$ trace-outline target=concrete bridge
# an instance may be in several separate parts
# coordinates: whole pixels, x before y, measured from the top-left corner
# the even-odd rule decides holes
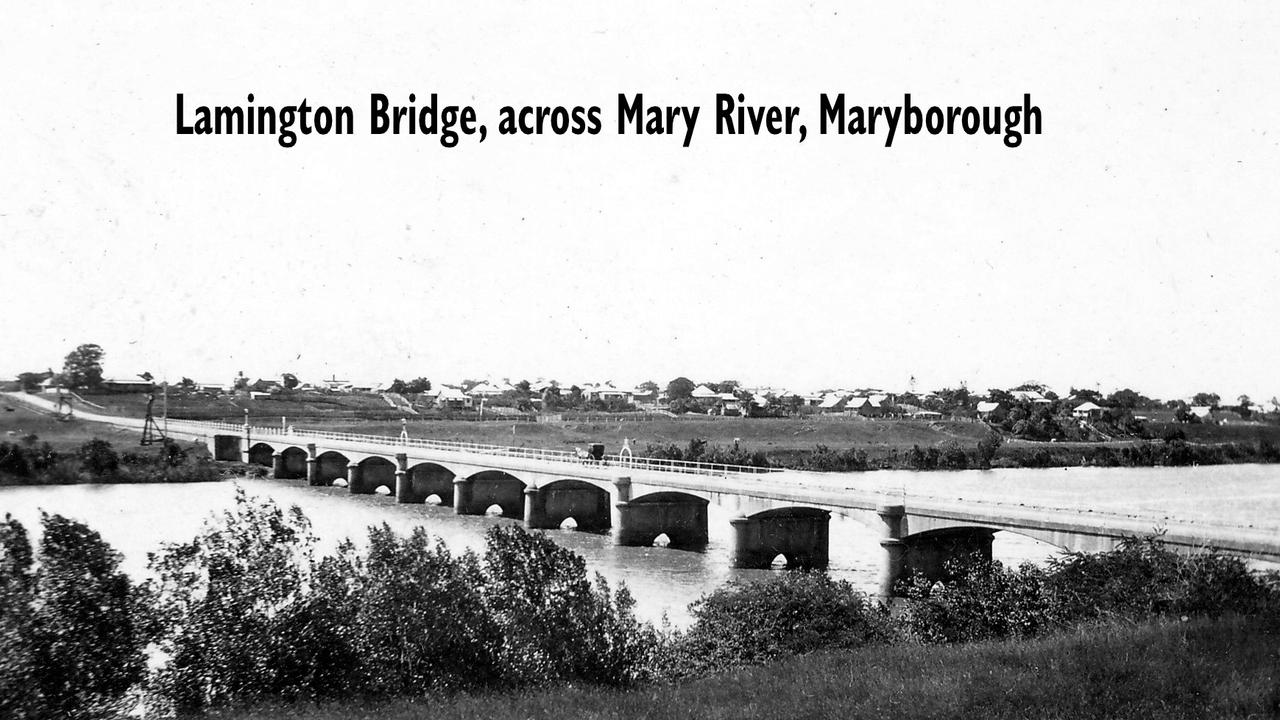
[[[217,459],[242,461],[267,467],[275,478],[304,480],[316,486],[344,482],[351,493],[375,493],[381,487],[401,503],[435,502],[452,507],[457,514],[495,513],[522,520],[529,528],[555,528],[571,518],[580,530],[610,531],[618,544],[646,546],[665,534],[671,548],[699,550],[708,543],[708,505],[713,502],[732,513],[733,561],[737,567],[767,568],[781,555],[789,567],[824,568],[828,564],[830,515],[836,513],[877,527],[881,536],[880,594],[890,596],[896,583],[914,571],[936,579],[949,559],[974,553],[990,558],[994,532],[1011,530],[1072,551],[1109,550],[1128,537],[1148,535],[1161,524],[1167,545],[1189,552],[1209,547],[1232,554],[1280,563],[1280,534],[1274,530],[1188,523],[1088,510],[1017,506],[986,501],[910,497],[875,489],[874,476],[892,473],[811,473],[631,457],[628,452],[587,460],[572,452],[345,433],[205,422],[168,420],[169,433],[204,441]],[[141,420],[76,413],[79,418],[141,428]]]
[[[580,530],[611,531],[617,544],[646,546],[665,534],[671,548],[697,550],[707,545],[709,503],[730,510],[735,567],[767,568],[781,555],[789,568],[825,568],[829,560],[829,519],[833,512],[876,526],[881,534],[880,594],[890,596],[896,583],[914,571],[938,579],[947,560],[976,553],[990,559],[994,532],[1003,530],[1023,534],[1071,551],[1113,550],[1125,538],[1150,534],[1158,523],[1165,527],[1164,542],[1187,552],[1212,547],[1228,553],[1280,562],[1280,534],[1239,528],[1195,526],[1095,512],[1002,505],[980,501],[931,501],[914,498],[908,504],[888,493],[848,486],[850,475],[799,472],[632,457],[625,453],[606,456],[602,461],[586,460],[571,452],[350,434],[217,424],[180,423],[177,427],[203,432],[216,457],[269,466],[274,477],[327,485],[343,479],[351,493],[373,493],[381,486],[400,503],[432,501],[452,506],[457,514],[495,513],[523,520],[529,528],[556,528],[571,517]]]

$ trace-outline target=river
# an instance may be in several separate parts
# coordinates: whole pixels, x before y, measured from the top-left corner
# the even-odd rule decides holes
[[[363,539],[368,526],[384,522],[401,533],[420,525],[453,548],[481,548],[487,528],[518,521],[493,517],[455,515],[450,507],[400,504],[385,495],[352,495],[342,488],[309,487],[296,481],[244,478],[236,481],[184,484],[28,486],[0,488],[0,512],[13,514],[36,536],[41,510],[84,521],[123,555],[123,568],[136,578],[146,576],[147,555],[165,543],[189,540],[214,513],[233,506],[237,484],[254,496],[267,497],[282,506],[298,505],[308,517],[324,550],[330,550],[343,538]],[[585,557],[590,571],[601,573],[613,586],[625,582],[637,600],[637,615],[658,623],[665,617],[677,627],[689,623],[688,605],[727,581],[757,579],[777,570],[737,570],[729,567],[730,513],[714,504],[709,507],[710,542],[705,552],[616,546],[609,536],[568,530],[548,531],[556,542]],[[859,521],[833,514],[830,529],[830,573],[869,593],[875,590],[880,548],[876,531]],[[1042,560],[1055,551],[1052,547],[1018,535],[997,533],[994,554],[1007,561]]]

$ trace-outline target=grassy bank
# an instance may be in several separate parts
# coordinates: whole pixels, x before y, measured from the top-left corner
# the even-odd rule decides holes
[[[565,716],[579,718],[898,718],[970,718],[988,720],[1007,718],[1222,718],[1275,717],[1280,713],[1280,622],[1275,617],[1229,618],[1095,626],[1029,641],[978,643],[960,646],[895,646],[820,653],[715,676],[676,686],[654,686],[629,691],[559,688],[529,693],[462,696],[369,704],[283,705],[219,713],[220,720],[321,720],[371,717],[399,720],[426,718],[536,718]]]
[[[0,485],[42,485],[92,483],[195,482],[218,480],[237,468],[215,466],[211,461],[207,449],[202,443],[178,442],[167,445],[140,446],[141,432],[135,429],[120,429],[108,425],[74,420],[60,420],[17,403],[10,403],[0,413]]]

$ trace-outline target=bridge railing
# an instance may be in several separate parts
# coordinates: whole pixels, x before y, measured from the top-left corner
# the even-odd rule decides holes
[[[607,455],[600,460],[571,451],[522,447],[508,447],[486,444],[413,438],[306,429],[251,426],[249,432],[251,437],[280,437],[313,438],[382,446],[423,448],[436,450],[528,459],[574,465],[619,467],[655,471],[718,476],[780,472],[779,468],[765,468],[738,465],[641,457],[619,454]],[[169,420],[170,426],[186,426],[240,433],[244,432],[244,425],[213,421]]]

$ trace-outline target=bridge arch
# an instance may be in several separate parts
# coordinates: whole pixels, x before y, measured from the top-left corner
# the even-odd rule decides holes
[[[396,475],[397,467],[395,463],[384,457],[373,455],[364,458],[356,463],[348,479],[349,484],[348,489],[352,494],[373,494],[378,487],[386,487],[389,493],[395,493]]]
[[[347,478],[347,468],[350,463],[349,458],[341,452],[330,450],[319,454],[316,459],[317,482],[322,485],[331,485],[334,480]]]
[[[524,492],[526,484],[514,475],[500,470],[485,470],[464,478],[454,478],[454,506],[456,514],[479,515],[485,514],[487,508],[495,504],[502,509],[502,517],[523,518],[524,512]]]
[[[617,544],[629,546],[650,546],[657,536],[665,534],[670,540],[669,547],[680,549],[704,549],[708,541],[707,510],[709,500],[692,494],[676,491],[664,491],[646,494],[617,504],[619,519]]]
[[[525,518],[527,527],[552,529],[558,528],[569,518],[573,519],[578,530],[589,531],[603,531],[611,528],[611,493],[593,483],[574,479],[559,479],[535,488],[526,488]]]
[[[275,465],[274,476],[278,479],[300,479],[307,477],[307,461],[309,456],[306,450],[295,446],[289,446],[280,451],[278,460]]]
[[[733,566],[741,568],[768,569],[779,554],[785,558],[787,568],[824,569],[829,565],[829,529],[830,511],[813,507],[796,506],[771,509],[731,520],[734,533]]]
[[[269,444],[262,442],[257,442],[250,446],[247,455],[247,462],[251,464],[264,466],[269,468],[273,466],[273,461],[272,457],[275,452],[274,448]]]
[[[905,550],[903,577],[909,577],[914,574],[919,574],[932,581],[949,579],[947,564],[952,561],[971,557],[989,562],[992,557],[992,542],[996,529],[991,527],[958,525],[950,527],[929,530],[904,536],[902,540]]]
[[[442,505],[453,506],[455,472],[437,463],[422,460],[406,469],[402,485],[397,488],[396,494],[398,502],[413,503],[422,503],[432,495],[438,496]]]

